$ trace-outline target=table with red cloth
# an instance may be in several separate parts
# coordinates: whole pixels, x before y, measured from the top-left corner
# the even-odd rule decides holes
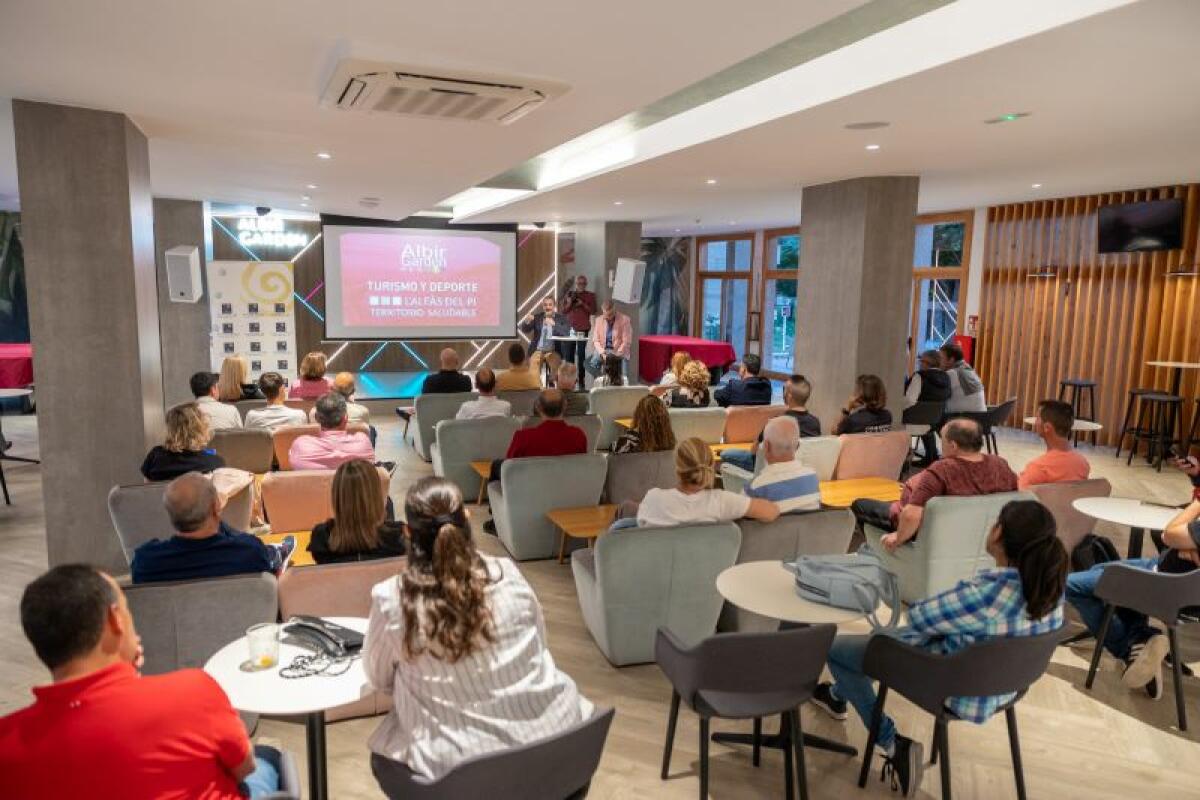
[[[686,336],[668,335],[643,335],[638,338],[639,356],[639,374],[643,381],[650,384],[655,384],[670,365],[671,356],[676,352],[685,351],[694,359],[702,361],[707,367],[723,370],[737,359],[733,345],[724,341],[714,341]]]
[[[30,343],[0,343],[0,388],[24,388],[33,383],[32,347]]]

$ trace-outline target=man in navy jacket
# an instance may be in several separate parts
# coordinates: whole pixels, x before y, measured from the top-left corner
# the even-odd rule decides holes
[[[761,361],[758,355],[748,354],[743,358],[738,378],[729,380],[727,384],[714,392],[714,398],[719,406],[723,407],[745,405],[770,405],[772,397],[772,385],[768,379],[759,375],[761,368]]]

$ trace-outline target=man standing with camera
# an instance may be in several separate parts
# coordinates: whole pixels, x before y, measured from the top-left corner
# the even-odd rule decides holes
[[[597,309],[596,294],[587,290],[588,280],[585,275],[577,275],[574,280],[573,284],[569,284],[560,303],[560,311],[566,315],[570,326],[573,331],[584,335],[577,341],[563,343],[563,356],[566,361],[575,363],[581,377],[584,373],[587,338],[586,334],[590,332],[591,320]]]

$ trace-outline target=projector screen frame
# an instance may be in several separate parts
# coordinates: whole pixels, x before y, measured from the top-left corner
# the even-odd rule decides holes
[[[320,214],[322,240],[327,226],[397,229],[435,230],[453,232],[512,233],[514,240],[514,273],[516,272],[519,258],[519,230],[517,224],[477,223],[451,224],[448,218],[416,216],[393,220],[326,214]],[[382,342],[395,341],[418,342],[469,342],[475,340],[502,340],[518,338],[519,309],[516,282],[518,276],[514,274],[513,327],[511,332],[500,335],[447,335],[425,336],[412,335],[394,336],[331,336],[328,327],[329,310],[327,303],[322,320],[323,342]],[[327,280],[327,266],[323,255],[322,262],[322,280]],[[330,295],[327,287],[326,298]]]

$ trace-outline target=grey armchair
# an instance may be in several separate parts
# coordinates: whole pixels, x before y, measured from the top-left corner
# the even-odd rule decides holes
[[[638,402],[650,392],[647,386],[622,386],[620,387],[605,387],[592,389],[589,396],[590,412],[602,419],[602,428],[596,445],[597,449],[606,450],[611,448],[616,439],[624,429],[615,423],[615,419],[632,417]]]
[[[674,470],[674,450],[660,452],[615,454],[608,456],[608,466],[604,492],[605,502],[619,506],[627,501],[640,503],[649,489],[654,488],[670,489],[676,486],[678,480]]]
[[[263,474],[271,470],[274,456],[272,433],[266,429],[246,428],[229,428],[214,431],[210,442],[216,453],[224,459],[225,466],[243,470],[257,474]]]
[[[450,419],[439,422],[436,428],[436,440],[431,447],[434,474],[449,479],[458,486],[464,497],[475,498],[479,490],[480,478],[471,466],[471,461],[503,458],[515,432],[520,426],[520,421],[513,417],[489,417],[477,419]]]
[[[532,390],[513,390],[497,392],[496,395],[498,399],[504,400],[510,403],[512,416],[525,417],[533,415],[533,408],[541,390]]]
[[[785,799],[794,797],[792,756],[794,751],[801,799],[808,798],[800,706],[812,697],[837,629],[832,625],[817,625],[769,633],[735,633],[712,636],[690,647],[666,628],[658,629],[655,642],[655,660],[673,686],[661,775],[662,780],[668,779],[671,754],[681,700],[700,716],[700,799],[708,798],[709,725],[712,718],[755,719],[753,764],[759,764],[759,737],[761,718],[778,714],[783,718],[780,737],[785,754]]]
[[[668,412],[672,430],[678,442],[692,437],[699,438],[707,444],[716,444],[721,442],[727,419],[727,409],[715,406],[704,408],[671,408]]]
[[[1062,636],[1061,629],[1035,636],[994,638],[948,655],[935,654],[887,636],[874,636],[868,644],[863,663],[864,673],[880,682],[858,782],[860,788],[865,786],[889,690],[896,691],[935,718],[933,761],[940,761],[942,800],[951,799],[948,723],[959,719],[945,704],[950,698],[1016,694],[1004,707],[1018,797],[1023,800],[1026,796],[1015,710],[1015,706],[1029,688],[1044,672]]]
[[[714,632],[723,601],[715,586],[716,576],[735,563],[742,532],[731,522],[660,528],[636,528],[602,534],[592,548],[576,550],[572,555],[571,565],[583,619],[600,651],[616,666],[653,661],[655,633],[660,626],[668,626],[687,643],[696,643]]]
[[[1096,520],[1075,509],[1072,502],[1077,499],[1091,497],[1107,497],[1111,495],[1111,485],[1105,478],[1096,478],[1087,480],[1031,486],[1029,490],[1035,495],[1037,499],[1051,511],[1056,523],[1056,534],[1070,555],[1087,535],[1092,533],[1096,524]]]
[[[596,505],[599,501],[606,474],[605,455],[595,453],[564,456],[506,459],[501,466],[500,480],[488,484],[488,493],[498,536],[515,560],[526,560],[552,557],[557,551],[558,531],[546,516],[546,512],[554,509]]]
[[[435,440],[436,425],[443,420],[453,419],[463,402],[477,398],[478,394],[474,392],[463,392],[461,393],[441,393],[423,394],[417,397],[414,404],[417,425],[414,441],[414,446],[420,456],[426,461],[431,461],[431,447]]]
[[[385,795],[396,800],[450,800],[485,797],[496,800],[579,800],[587,795],[591,780],[598,766],[615,711],[599,709],[588,719],[560,733],[542,740],[467,759],[436,781],[417,775],[404,764],[373,754],[371,758],[372,772]]]
[[[163,505],[163,497],[168,481],[124,486],[114,486],[109,493],[107,503],[111,521],[116,532],[127,567],[131,562],[134,551],[140,544],[155,538],[168,538],[173,535],[174,529]],[[252,500],[251,487],[247,487],[228,501],[222,511],[222,520],[237,530],[244,531],[249,527]]]
[[[593,414],[580,414],[563,417],[563,420],[566,424],[583,430],[587,439],[587,452],[594,452],[596,447],[603,423],[599,417]],[[521,427],[526,428],[536,427],[542,423],[543,419],[535,414],[521,419]]]
[[[268,402],[264,399],[245,399],[234,402],[244,422],[249,411],[260,408],[265,408]]]
[[[1104,618],[1096,638],[1097,644],[1091,660],[1085,686],[1090,690],[1094,681],[1103,647],[1113,617],[1118,607],[1132,609],[1159,620],[1166,626],[1173,668],[1172,672],[1178,722],[1181,731],[1187,731],[1186,705],[1183,692],[1181,655],[1179,651],[1177,632],[1182,612],[1200,607],[1200,570],[1179,574],[1153,572],[1124,564],[1113,564],[1104,569],[1095,589],[1095,595],[1106,602]]]

